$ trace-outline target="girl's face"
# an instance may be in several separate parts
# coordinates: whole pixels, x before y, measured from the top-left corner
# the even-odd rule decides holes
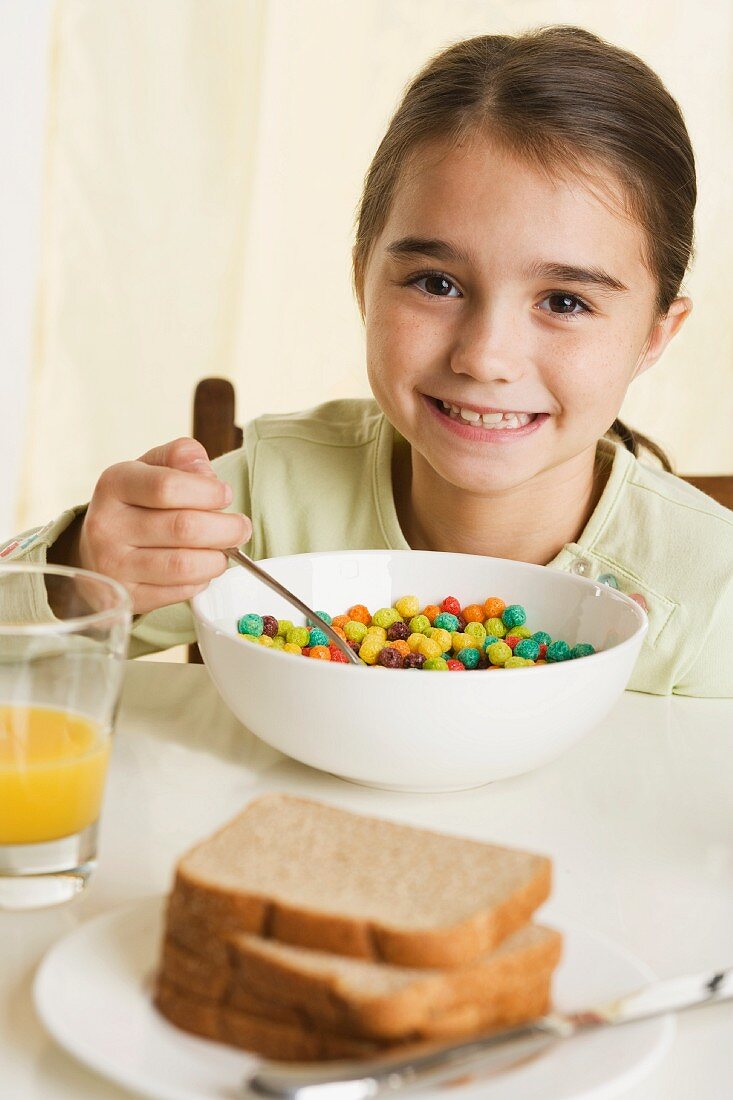
[[[597,441],[614,422],[631,379],[655,361],[690,308],[689,299],[677,299],[666,319],[654,324],[655,282],[643,262],[643,230],[578,182],[552,180],[487,141],[479,140],[454,150],[436,145],[414,161],[398,188],[386,226],[376,242],[365,275],[363,295],[369,378],[375,397],[391,422],[442,480],[475,493],[502,491],[554,470],[583,453],[594,454]]]

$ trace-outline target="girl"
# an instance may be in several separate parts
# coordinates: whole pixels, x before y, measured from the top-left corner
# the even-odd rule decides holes
[[[244,446],[212,464],[195,440],[177,440],[103,472],[88,508],[70,510],[15,556],[77,564],[115,576],[129,588],[136,610],[132,655],[194,639],[187,600],[227,567],[221,548],[242,542],[255,558],[327,549],[383,547],[458,551],[519,559],[604,580],[633,595],[649,612],[649,632],[629,687],[651,693],[733,696],[733,648],[724,641],[733,626],[733,518],[727,510],[674,476],[662,451],[618,422],[617,415],[630,382],[655,363],[692,310],[690,299],[678,293],[691,255],[696,184],[693,152],[679,108],[657,77],[639,59],[576,27],[553,27],[518,36],[482,36],[458,43],[433,59],[411,83],[370,166],[361,201],[353,256],[354,286],[366,329],[368,374],[376,401],[336,401],[294,416],[263,416],[246,427]],[[664,469],[638,462],[639,443],[655,453]]]

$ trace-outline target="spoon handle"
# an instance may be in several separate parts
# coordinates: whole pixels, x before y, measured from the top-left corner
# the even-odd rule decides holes
[[[319,618],[318,614],[288,589],[263,569],[238,548],[232,547],[223,551],[229,559],[242,566],[279,595],[294,606],[308,619],[319,626],[346,657],[349,663],[356,665],[364,664],[351,648],[333,629],[329,624]]]

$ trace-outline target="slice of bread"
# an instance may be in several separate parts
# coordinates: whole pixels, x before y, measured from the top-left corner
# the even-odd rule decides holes
[[[551,863],[546,857],[359,815],[313,801],[281,794],[271,794],[252,801],[245,811],[210,838],[192,848],[179,862],[169,906],[169,925],[179,928],[190,922],[207,927],[216,938],[232,932],[246,932],[285,943],[407,967],[442,967],[462,965],[485,953],[526,922],[550,892]]]
[[[316,1061],[340,1058],[368,1058],[383,1053],[399,1053],[417,1049],[427,1043],[466,1037],[498,1028],[508,1027],[546,1012],[548,1000],[547,982],[527,987],[506,1012],[482,1013],[471,1007],[447,1014],[420,1032],[391,1042],[378,1042],[330,1031],[305,1019],[296,1021],[282,1014],[282,1006],[271,1006],[250,997],[240,1005],[223,1004],[198,998],[161,977],[156,988],[155,1003],[164,1016],[177,1027],[203,1037],[237,1046],[266,1057],[283,1061]]]
[[[290,1021],[305,1020],[312,1025],[365,1038],[392,1039],[415,1033],[427,1034],[437,1019],[449,1013],[462,1013],[465,1020],[475,1016],[481,1026],[489,1026],[494,1018],[520,1018],[524,1012],[522,998],[526,990],[533,991],[533,1011],[536,1004],[536,987],[541,984],[548,999],[551,975],[559,960],[562,940],[557,931],[529,924],[508,937],[496,950],[463,967],[440,970],[408,969],[358,960],[264,940],[248,934],[234,934],[228,941],[229,960],[214,962],[177,943],[170,932],[163,945],[161,978],[196,997],[255,1011],[258,1002],[281,1007]]]

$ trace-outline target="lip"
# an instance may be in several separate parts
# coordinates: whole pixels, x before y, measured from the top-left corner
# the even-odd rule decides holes
[[[422,399],[433,418],[454,435],[475,442],[479,442],[491,445],[507,445],[525,438],[539,430],[549,417],[548,413],[540,413],[528,424],[520,428],[492,430],[474,427],[457,419],[453,419],[438,408],[434,399],[422,394]],[[461,406],[467,408],[475,408],[475,411],[504,411],[496,409],[485,408],[481,410],[472,406]]]

